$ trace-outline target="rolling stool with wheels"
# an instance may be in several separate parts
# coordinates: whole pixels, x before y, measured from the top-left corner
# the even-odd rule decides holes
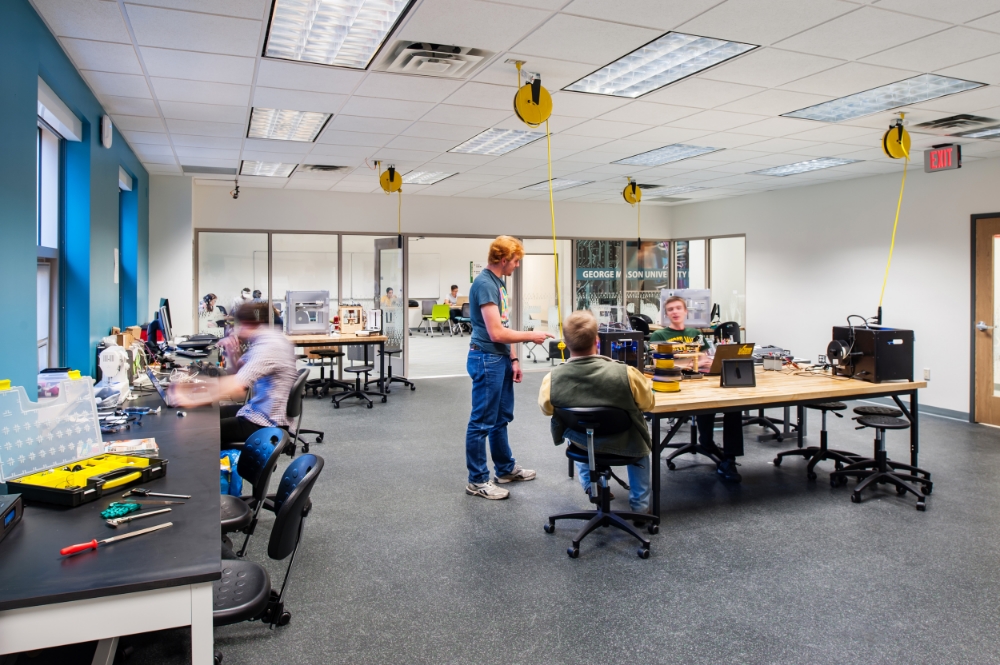
[[[902,495],[909,492],[917,496],[916,510],[922,511],[926,509],[925,499],[932,491],[933,484],[930,480],[930,473],[913,466],[889,461],[885,449],[885,429],[907,429],[911,426],[907,420],[881,415],[866,415],[858,418],[859,428],[870,427],[876,430],[873,459],[864,458],[831,473],[830,477],[832,486],[843,485],[849,476],[857,477],[860,482],[852,492],[851,502],[860,503],[862,490],[878,484],[890,484],[895,486],[897,494]],[[898,469],[910,472],[908,476],[897,473]],[[914,488],[917,484],[922,485],[923,493]]]
[[[314,355],[320,357],[320,378],[308,380],[306,384],[306,390],[312,390],[314,397],[319,396],[325,396],[329,393],[331,388],[335,387],[345,390],[350,390],[352,386],[348,383],[334,379],[334,359],[343,357],[345,354],[341,351],[333,349],[317,349],[310,352]],[[325,377],[325,370],[328,366],[330,373],[329,379]],[[325,364],[328,359],[330,364]]]
[[[594,448],[594,433],[615,434],[627,431],[632,425],[630,415],[622,409],[610,407],[590,407],[568,408],[555,407],[554,414],[567,428],[586,434],[588,443],[586,452],[571,444],[567,445],[566,456],[572,460],[589,464],[591,475],[591,496],[598,499],[598,509],[594,511],[585,511],[552,515],[544,526],[545,532],[550,534],[555,531],[555,521],[563,519],[580,519],[588,521],[575,535],[567,552],[570,558],[578,558],[580,542],[590,533],[600,527],[612,526],[634,536],[640,541],[639,557],[645,559],[650,555],[650,543],[628,520],[640,520],[648,524],[647,530],[651,535],[659,531],[659,517],[647,514],[612,511],[610,507],[610,489],[608,485],[611,474],[610,466],[621,466],[630,464],[641,458],[595,453]]]
[[[388,365],[388,375],[385,381],[385,392],[390,393],[389,384],[396,382],[409,386],[411,390],[415,390],[415,385],[405,377],[393,375],[391,359],[392,356],[402,353],[402,349],[397,347],[388,347],[384,349],[384,354],[391,357]],[[367,389],[369,383],[378,382],[380,379],[373,379],[365,382],[365,388]]]
[[[780,466],[784,457],[800,455],[810,460],[807,466],[807,477],[811,480],[816,480],[815,466],[818,462],[830,459],[835,460],[835,470],[840,470],[843,466],[859,461],[864,456],[845,451],[835,450],[829,450],[827,446],[828,440],[828,433],[826,425],[827,411],[831,412],[838,418],[844,417],[838,411],[846,410],[847,406],[841,402],[827,402],[823,403],[805,405],[805,408],[820,410],[822,414],[822,426],[820,434],[820,447],[812,446],[801,448],[797,448],[779,453],[773,460],[774,466]]]
[[[885,416],[895,418],[899,418],[903,416],[903,411],[892,407],[872,406],[854,407],[853,412],[857,415],[853,420],[858,420],[858,417],[869,416]]]
[[[369,409],[373,408],[373,402],[369,399],[369,395],[382,397],[382,402],[386,401],[385,396],[375,392],[368,392],[363,389],[361,374],[365,374],[366,384],[371,381],[367,381],[369,373],[373,371],[375,367],[366,364],[344,368],[344,372],[349,372],[355,374],[355,386],[351,389],[337,394],[333,396],[332,400],[334,408],[339,408],[341,402],[346,399],[351,398],[357,398],[365,401]]]

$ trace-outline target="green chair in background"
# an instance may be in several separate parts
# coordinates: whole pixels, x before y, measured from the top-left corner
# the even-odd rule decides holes
[[[441,331],[441,324],[444,323],[449,325],[449,334],[453,335],[450,325],[450,316],[451,314],[450,305],[446,304],[435,304],[432,309],[431,315],[429,319],[429,323],[438,325],[439,331]],[[428,327],[428,333],[430,336],[430,324]]]

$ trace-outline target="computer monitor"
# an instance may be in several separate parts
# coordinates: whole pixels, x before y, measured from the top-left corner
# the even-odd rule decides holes
[[[165,324],[166,328],[172,330],[172,317],[169,304],[169,300],[166,298],[161,298],[159,305],[160,311],[165,309],[166,313]]]
[[[159,321],[164,337],[166,343],[168,346],[173,338],[172,329],[170,319],[168,305],[161,305],[159,312]],[[161,302],[165,302],[165,299],[161,299]]]

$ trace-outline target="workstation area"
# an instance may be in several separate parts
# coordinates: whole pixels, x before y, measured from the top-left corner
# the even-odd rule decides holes
[[[804,0],[669,2],[442,0],[190,3],[173,0],[11,0],[0,11],[3,170],[0,255],[10,302],[0,345],[0,665],[533,662],[611,661],[795,663],[867,658],[883,663],[1000,661],[988,591],[1000,581],[989,554],[998,544],[1000,385],[996,246],[1000,233],[1000,2]]]

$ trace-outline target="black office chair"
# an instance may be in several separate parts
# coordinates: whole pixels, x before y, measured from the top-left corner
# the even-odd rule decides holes
[[[563,519],[582,519],[588,521],[576,534],[567,553],[572,558],[578,558],[580,542],[590,533],[599,527],[612,526],[634,536],[642,543],[637,555],[644,559],[648,558],[650,541],[625,520],[637,520],[648,523],[648,533],[655,534],[659,529],[659,518],[648,514],[612,511],[610,507],[610,490],[608,483],[612,474],[610,467],[628,465],[642,458],[635,458],[594,452],[594,433],[615,434],[627,431],[633,424],[626,410],[610,407],[589,407],[563,408],[555,407],[554,414],[565,427],[587,435],[587,450],[583,451],[571,443],[567,444],[566,456],[572,460],[589,464],[591,483],[591,496],[598,499],[598,509],[594,511],[573,512],[550,516],[543,530],[551,535],[555,529],[555,521]]]
[[[391,392],[389,385],[394,382],[409,386],[411,390],[415,390],[415,385],[404,376],[397,376],[393,374],[391,359],[394,356],[402,353],[402,349],[398,347],[386,347],[383,353],[391,358],[388,363],[388,372],[385,381],[384,391],[387,393]],[[365,386],[367,390],[369,383],[377,383],[381,380],[376,378],[366,381]]]
[[[933,487],[929,472],[914,466],[889,460],[885,448],[885,430],[890,429],[904,430],[911,426],[907,420],[884,415],[865,415],[856,419],[860,426],[855,429],[870,427],[876,430],[873,458],[863,458],[830,474],[831,485],[835,487],[846,483],[848,477],[856,477],[860,482],[851,493],[851,502],[860,503],[862,491],[870,487],[874,488],[879,484],[889,484],[895,486],[898,496],[909,492],[917,496],[916,510],[924,511],[926,507],[925,500],[926,496],[931,494]],[[916,484],[922,486],[922,492],[915,489]],[[897,471],[906,471],[905,475]]]
[[[727,339],[732,339],[733,343],[741,343],[741,332],[739,323],[730,321],[722,323],[715,327],[713,334],[717,343]]]
[[[644,340],[648,341],[650,337],[650,330],[649,323],[640,316],[636,315],[631,315],[628,319],[633,330],[643,333]]]
[[[297,550],[301,543],[305,520],[311,510],[310,493],[323,467],[323,459],[310,454],[300,457],[289,464],[282,477],[275,496],[273,508],[276,515],[269,540],[267,554],[272,560],[279,561],[290,558],[280,590],[273,590],[266,568],[254,562],[233,558],[232,552],[223,550],[222,578],[213,583],[213,625],[220,626],[258,619],[269,624],[271,628],[287,625],[292,615],[284,609],[284,597]],[[222,663],[222,654],[217,650],[214,655],[216,665]]]
[[[295,456],[298,442],[302,444],[302,453],[308,453],[310,443],[302,438],[303,433],[316,435],[315,443],[323,443],[324,432],[316,430],[300,428],[303,415],[303,398],[308,382],[309,368],[299,370],[298,376],[290,392],[286,408],[286,418],[295,425],[281,428],[289,432],[291,439],[284,451],[291,457]]]
[[[846,451],[828,449],[827,411],[839,418],[844,417],[837,412],[847,409],[846,403],[838,402],[827,402],[816,404],[807,404],[805,408],[820,410],[822,415],[822,425],[820,433],[820,445],[793,449],[779,453],[773,460],[774,466],[780,466],[784,457],[799,456],[809,459],[807,467],[807,477],[811,480],[815,480],[817,476],[814,469],[818,462],[833,458],[835,462],[835,469],[838,470],[863,458],[863,456]]]
[[[250,538],[254,532],[260,510],[264,505],[271,476],[276,468],[278,460],[290,440],[287,432],[279,428],[264,428],[251,435],[242,448],[237,466],[237,472],[244,480],[252,485],[252,495],[238,497],[230,495],[222,495],[220,503],[221,513],[221,526],[224,542],[229,540],[226,534],[238,532],[243,532],[246,536],[237,556],[241,557],[245,554]]]

